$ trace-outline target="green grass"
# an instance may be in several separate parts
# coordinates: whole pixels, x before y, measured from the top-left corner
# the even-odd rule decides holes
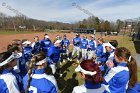
[[[77,66],[72,64],[77,60],[72,61],[74,62],[70,62],[62,63],[62,67],[61,65],[62,69],[61,68],[63,75],[63,76],[57,80],[59,89],[59,93],[71,93],[72,90],[74,86],[80,85],[84,83],[84,80],[81,78],[79,73],[75,73],[75,71],[74,71],[76,67]],[[110,36],[111,37],[106,36],[108,37],[104,37],[105,41],[108,41],[113,39],[114,41],[114,39],[118,41],[119,45],[119,47],[125,47],[129,49],[131,52],[133,56],[134,54],[135,56],[136,52],[133,42],[131,41],[131,37],[125,36],[118,36],[114,37]],[[7,35],[16,34],[35,33],[33,32],[11,32],[13,31],[9,32],[9,31],[7,32],[3,31],[5,32],[0,32],[0,36],[1,34],[3,35]],[[138,70],[138,80],[140,83],[140,67]],[[99,37],[99,34],[97,34],[97,37]],[[52,34],[55,33],[54,31]],[[72,49],[73,48],[69,49],[72,50]],[[41,32],[44,33],[46,32]]]
[[[73,63],[77,60],[74,60],[74,62],[71,62],[63,63],[62,67],[62,71],[63,75],[59,80],[58,78],[59,93],[71,93],[72,90],[74,86],[83,84],[84,82],[85,81],[81,78],[79,73],[75,73],[75,71],[74,71],[76,67],[75,64],[73,67]],[[131,52],[133,56],[134,54],[135,56],[136,52],[133,42],[132,42],[130,37],[126,36],[116,36],[118,37],[113,38],[115,37],[111,38],[113,37],[104,37],[105,41],[108,41],[114,39],[118,41],[119,45],[119,47],[125,47],[129,49]],[[140,83],[140,67],[138,70],[138,80]]]
[[[21,34],[29,34],[34,33],[36,32],[26,31],[21,31],[23,32],[19,31],[21,32],[15,31],[0,31],[0,35],[8,35]]]
[[[104,41],[114,40],[114,39],[118,41],[118,47],[125,47],[130,50],[131,54],[134,55],[136,54],[136,49],[135,49],[133,41],[131,41],[131,37],[125,36],[118,36],[114,37],[107,37],[103,38],[106,40]]]
[[[48,31],[44,32],[46,31],[42,32],[44,31],[40,32],[35,31],[37,32],[33,31],[0,31],[0,35],[8,35],[21,34],[26,34],[39,33],[47,33],[52,34],[57,33],[61,33],[61,30],[49,30],[51,31],[46,32]]]

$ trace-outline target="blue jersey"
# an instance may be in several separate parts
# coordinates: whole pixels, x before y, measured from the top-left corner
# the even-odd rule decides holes
[[[88,41],[87,39],[82,39],[80,44],[80,48],[83,49],[87,49]]]
[[[101,57],[104,53],[104,49],[102,44],[98,44],[96,50],[96,55],[97,57]]]
[[[20,71],[18,74],[23,78],[27,73],[26,61],[24,56],[23,56],[18,59],[19,63],[19,67]]]
[[[12,69],[8,70],[6,70],[2,71],[1,75],[0,76],[0,92],[3,93],[20,93],[21,90],[22,92],[22,86],[23,88],[22,83],[20,76],[16,74],[16,72]]]
[[[128,88],[126,93],[140,93],[140,83],[136,83],[134,87],[132,88]]]
[[[41,40],[41,42],[40,42],[43,50],[47,51],[49,47],[50,47],[52,43],[51,40],[47,39],[49,40]]]
[[[61,52],[60,47],[55,47],[53,44],[48,50],[48,61],[50,65],[52,62],[58,63],[57,62],[59,61],[60,55]]]
[[[126,93],[126,89],[128,88],[128,84],[130,76],[128,66],[127,68],[127,63],[122,63],[121,61],[118,65],[118,66],[115,67],[110,69],[110,70],[106,76],[104,78],[104,84],[106,85],[107,89],[108,92],[106,93]]]
[[[50,75],[45,74],[45,69],[37,69],[39,70],[34,70],[33,73],[32,78],[30,84],[29,93],[58,93],[57,90],[57,85],[56,81],[53,76],[48,76]],[[28,80],[28,73],[23,79],[24,90],[28,89],[27,88]]]
[[[30,46],[25,46],[27,47],[23,47],[24,54],[25,62],[29,61],[31,59],[32,55],[32,47]]]
[[[85,84],[78,86],[74,87],[74,88],[72,93],[106,93],[106,92],[105,88],[103,84],[94,84],[90,81],[85,81]]]
[[[41,43],[39,42],[34,42],[32,45],[32,54],[35,54],[39,52],[40,50],[41,52]]]
[[[74,46],[78,46],[79,47],[81,42],[81,38],[79,37],[75,37],[75,39],[74,37],[72,41]]]
[[[62,39],[62,45],[65,46],[69,46],[70,45],[70,41],[66,38],[67,39]]]
[[[89,50],[95,50],[96,48],[95,41],[93,40],[89,40],[88,45],[91,47],[89,48],[87,49]]]

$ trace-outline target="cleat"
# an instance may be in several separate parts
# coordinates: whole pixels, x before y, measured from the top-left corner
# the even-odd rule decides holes
[[[69,60],[71,59],[67,58],[68,61],[71,61]]]
[[[65,61],[67,60],[63,60],[63,63],[67,62]]]
[[[61,78],[63,74],[59,74],[59,75]]]

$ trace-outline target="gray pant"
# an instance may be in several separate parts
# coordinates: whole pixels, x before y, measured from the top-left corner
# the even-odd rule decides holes
[[[86,60],[87,58],[87,49],[81,49],[82,51],[82,60]]]
[[[72,58],[76,52],[77,53],[78,59],[79,61],[80,57],[80,51],[81,51],[80,47],[74,46],[72,54]]]
[[[56,73],[56,69],[60,69],[60,62],[56,62],[58,63],[54,63],[50,64],[51,70],[52,68],[52,73],[55,74]]]
[[[96,51],[92,50],[87,52],[88,56],[88,59],[93,59],[95,54],[95,52]]]

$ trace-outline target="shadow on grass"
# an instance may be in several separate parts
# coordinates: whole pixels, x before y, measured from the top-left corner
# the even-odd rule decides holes
[[[73,61],[75,59],[77,59],[78,55],[77,57],[77,53],[75,53],[73,57]],[[72,52],[70,52],[69,55],[70,59],[72,56]],[[82,53],[80,51],[79,57],[81,58],[82,57]]]
[[[69,69],[68,69],[73,63],[73,61],[67,61],[67,63],[62,66],[61,69],[61,73],[65,72],[63,71],[68,71],[69,73]]]
[[[134,41],[134,45],[136,50],[136,53],[140,54],[140,40],[138,41]]]
[[[61,93],[72,93],[73,88],[79,84],[78,80],[76,80],[76,78],[77,74],[75,73],[71,76],[73,77],[69,79],[65,82],[66,83],[62,85],[65,86],[63,90],[62,89]]]
[[[66,86],[66,82],[64,78],[67,76],[67,72],[63,73],[62,78],[61,76],[58,80],[57,78],[58,89],[61,91],[64,90]]]

